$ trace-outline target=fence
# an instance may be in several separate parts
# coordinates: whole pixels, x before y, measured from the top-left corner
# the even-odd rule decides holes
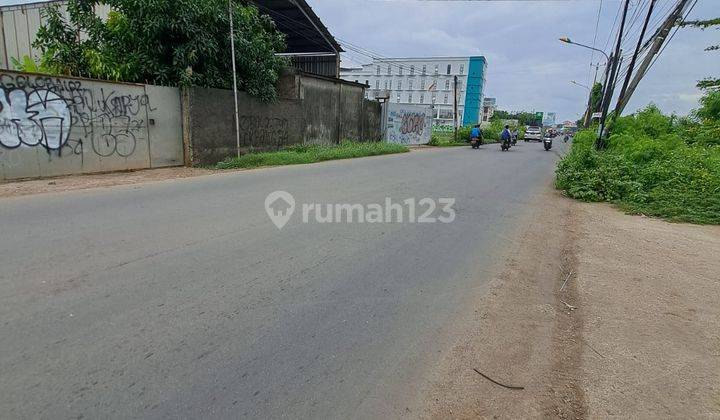
[[[428,105],[411,105],[386,102],[383,106],[383,119],[382,117],[384,137],[387,142],[394,143],[415,145],[420,144],[426,144],[431,140],[433,119],[433,113],[432,108]]]
[[[336,144],[343,140],[368,141],[380,141],[380,103],[364,99],[364,85],[333,78],[311,75],[296,71],[288,71],[281,78],[278,85],[280,99],[275,103],[263,104],[243,92],[238,92],[239,108],[240,142],[241,152],[275,150],[281,147],[296,144]],[[183,106],[186,112],[185,121],[188,128],[185,132],[186,152],[186,163],[197,165],[212,164],[237,153],[234,118],[234,101],[232,91],[216,89],[190,88],[183,93]]]
[[[179,89],[156,86],[105,82],[101,81],[2,71],[0,77],[0,179],[52,176],[79,173],[114,171],[178,165],[183,163],[182,136]]]
[[[212,164],[237,153],[233,93],[229,90],[198,88],[181,89],[176,88],[0,71],[0,180],[160,167],[187,164]],[[294,144],[335,144],[345,139],[375,141],[380,139],[380,103],[364,100],[364,85],[289,70],[278,82],[279,101],[264,104],[239,91],[241,151],[272,150]]]

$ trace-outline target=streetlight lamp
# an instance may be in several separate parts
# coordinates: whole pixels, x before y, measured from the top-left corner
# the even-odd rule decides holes
[[[603,51],[599,49],[586,45],[572,41],[569,37],[562,37],[558,39],[561,41],[561,42],[582,47],[588,49],[599,52],[606,58],[606,71],[605,80],[603,83],[603,91],[601,97],[601,108],[604,109],[605,95],[608,83],[607,82],[608,73],[607,71],[609,67],[611,61],[609,56]],[[586,127],[589,125],[591,118],[592,92],[592,90],[588,89],[590,93],[588,100],[588,106],[586,114],[586,118],[584,124]],[[597,66],[596,68],[596,76],[597,74]],[[604,120],[604,116],[601,120]]]
[[[589,90],[591,90],[591,88],[583,84],[576,82],[575,80],[571,80],[570,83],[571,83],[586,89]]]
[[[603,51],[599,49],[586,45],[572,41],[569,37],[562,37],[558,39],[562,42],[582,47],[602,53],[605,57],[608,62],[610,60],[607,54]]]

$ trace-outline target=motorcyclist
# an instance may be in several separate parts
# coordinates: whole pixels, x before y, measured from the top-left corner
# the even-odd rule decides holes
[[[470,134],[470,140],[473,141],[473,140],[478,141],[481,145],[483,141],[483,138],[482,131],[479,124],[476,124],[476,125],[472,127]]]
[[[505,125],[504,129],[501,133],[500,138],[501,142],[510,142],[512,138],[512,135],[509,129],[509,125]]]
[[[517,128],[513,128],[512,132],[511,133],[512,143],[514,146],[517,142],[518,136],[518,132]]]

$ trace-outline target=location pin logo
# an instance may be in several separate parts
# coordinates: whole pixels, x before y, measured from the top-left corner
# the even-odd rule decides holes
[[[295,209],[295,199],[291,194],[285,191],[274,191],[267,196],[265,200],[265,208],[268,215],[271,220],[276,226],[278,229],[282,229],[291,217]]]

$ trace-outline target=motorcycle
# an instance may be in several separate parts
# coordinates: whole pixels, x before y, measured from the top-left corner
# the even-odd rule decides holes
[[[505,139],[507,140],[501,140],[501,149],[502,151],[506,151],[510,149],[511,145],[511,140],[509,139]]]
[[[482,145],[482,140],[478,138],[472,138],[470,142],[473,149],[479,149],[479,146]]]
[[[569,139],[569,136],[566,134],[564,137],[563,141],[565,142],[563,143],[567,143]]]
[[[543,144],[545,151],[549,151],[551,149],[552,145],[552,138],[550,137],[544,137],[543,140]]]

